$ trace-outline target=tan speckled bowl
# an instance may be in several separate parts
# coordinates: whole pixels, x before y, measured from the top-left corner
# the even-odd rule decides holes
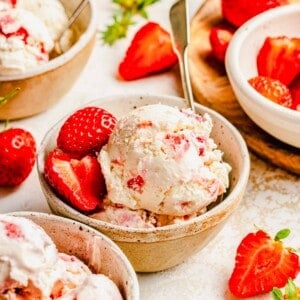
[[[30,219],[42,227],[45,231],[52,239],[56,245],[59,252],[63,252],[72,255],[76,256],[83,261],[97,273],[103,274],[109,277],[115,282],[122,294],[124,299],[131,300],[139,300],[139,287],[136,274],[130,263],[124,254],[115,243],[98,231],[76,221],[50,214],[34,212],[14,212],[13,215]]]
[[[0,75],[0,96],[3,96],[15,88],[20,87],[21,91],[14,97],[0,108],[0,120],[7,119],[17,119],[31,116],[46,110],[60,100],[69,90],[75,82],[87,62],[94,45],[96,35],[97,19],[95,15],[96,11],[94,0],[90,0],[73,26],[79,37],[74,44],[68,51],[44,64],[22,73],[13,75]],[[67,13],[71,14],[80,1],[78,0],[61,0],[66,9]]]
[[[153,229],[140,229],[128,228],[114,225],[88,217],[78,212],[60,200],[44,179],[43,173],[45,157],[56,145],[56,139],[58,131],[64,119],[57,123],[45,136],[40,147],[37,164],[41,185],[51,210],[56,214],[71,218],[94,227],[108,236],[118,244],[125,253],[137,272],[152,272],[167,269],[180,263],[201,249],[214,238],[238,206],[243,196],[248,180],[250,166],[248,150],[243,139],[237,130],[221,115],[196,103],[196,109],[198,113],[208,112],[212,117],[214,124],[212,135],[220,149],[224,151],[224,159],[233,167],[230,176],[230,189],[222,202],[204,214],[185,223],[170,225]],[[136,107],[148,104],[161,103],[173,106],[184,107],[184,102],[182,98],[170,96],[148,95],[120,95],[118,96],[110,96],[89,103],[106,109],[118,117],[128,112]]]

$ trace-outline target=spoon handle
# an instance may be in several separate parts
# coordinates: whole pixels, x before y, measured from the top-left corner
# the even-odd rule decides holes
[[[171,30],[172,42],[174,50],[178,57],[179,65],[184,96],[188,102],[190,108],[195,111],[193,94],[192,91],[189,73],[188,58],[188,47],[190,40],[189,12],[189,9],[187,0],[179,0],[174,4],[172,5],[169,16],[171,25]]]

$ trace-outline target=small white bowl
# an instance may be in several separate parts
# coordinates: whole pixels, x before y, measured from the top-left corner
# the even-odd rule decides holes
[[[225,63],[227,74],[238,101],[245,112],[256,124],[268,133],[279,140],[292,146],[300,148],[300,112],[282,106],[267,99],[250,86],[247,81],[252,77],[257,76],[257,68],[256,59],[258,52],[267,36],[276,36],[285,35],[291,37],[300,37],[300,4],[290,4],[282,7],[275,8],[260,14],[250,20],[243,25],[235,32],[227,50]]]
[[[117,245],[106,236],[88,226],[72,220],[58,216],[50,214],[35,212],[27,212],[14,212],[9,214],[16,216],[27,218],[31,220],[43,228],[48,235],[52,238],[59,252],[61,252],[76,256],[89,266],[93,268],[95,272],[108,276],[118,287],[124,299],[125,300],[139,300],[139,287],[137,277],[133,268],[127,258]]]
[[[152,272],[164,270],[179,264],[208,244],[218,233],[238,206],[243,197],[247,185],[250,167],[250,161],[247,147],[242,137],[235,127],[219,114],[203,106],[196,104],[196,111],[201,114],[208,112],[212,118],[213,122],[212,136],[218,146],[224,153],[224,160],[232,166],[232,170],[230,174],[230,187],[222,202],[198,217],[193,218],[185,222],[161,227],[144,229],[119,226],[89,217],[75,210],[58,197],[46,181],[44,177],[44,162],[49,152],[56,147],[56,141],[59,130],[65,119],[61,120],[48,131],[41,144],[37,161],[38,172],[41,185],[49,206],[54,213],[79,221],[97,229],[108,236],[117,243],[127,256],[137,272]],[[179,107],[185,107],[184,99],[178,97],[161,95],[136,95],[120,95],[110,96],[90,102],[85,106],[94,105],[103,108],[114,114],[117,118],[140,106],[158,103]]]

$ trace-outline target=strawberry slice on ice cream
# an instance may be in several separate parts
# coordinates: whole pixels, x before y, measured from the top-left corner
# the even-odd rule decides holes
[[[54,189],[59,194],[70,204],[75,208],[82,212],[90,212],[101,206],[103,196],[105,192],[105,184],[101,169],[96,157],[88,155],[79,160],[73,158],[59,149],[54,149],[48,156],[45,163],[44,172],[45,178]]]

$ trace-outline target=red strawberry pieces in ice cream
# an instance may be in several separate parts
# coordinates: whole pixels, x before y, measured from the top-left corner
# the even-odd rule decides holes
[[[16,224],[3,221],[2,222],[4,223],[4,227],[6,234],[9,238],[23,238],[24,236],[23,232],[22,231],[21,227],[20,227]]]

